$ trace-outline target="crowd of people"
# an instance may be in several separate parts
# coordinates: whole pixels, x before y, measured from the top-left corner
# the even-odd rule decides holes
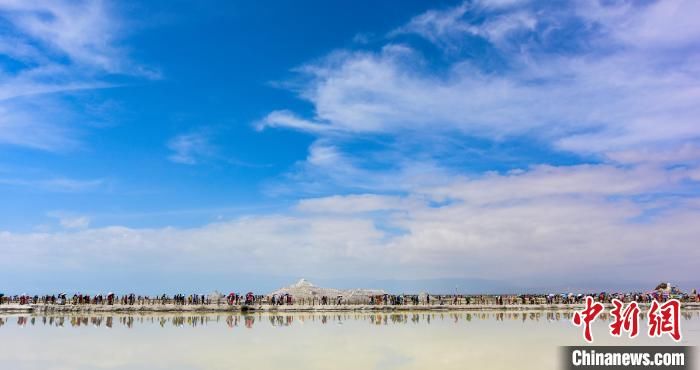
[[[146,305],[162,305],[166,304],[183,305],[203,305],[227,303],[230,305],[249,305],[266,303],[263,296],[254,295],[251,291],[244,296],[232,293],[228,297],[224,298],[218,295],[194,294],[187,295],[182,294],[154,296],[130,294],[125,294],[120,296],[110,292],[111,293],[93,295],[77,293],[69,297],[67,294],[63,293],[47,295],[30,295],[24,294],[20,295],[6,296],[0,293],[0,304],[13,304],[28,305],[32,304],[55,305]]]
[[[220,305],[225,304],[234,306],[265,305],[337,305],[360,304],[393,306],[398,305],[526,305],[580,304],[585,301],[585,297],[590,296],[603,303],[611,303],[614,298],[626,302],[635,301],[641,303],[648,303],[654,300],[662,302],[672,298],[685,302],[700,302],[700,296],[694,288],[691,293],[669,290],[657,290],[649,292],[611,293],[602,292],[584,294],[580,293],[502,295],[459,295],[404,294],[398,295],[386,294],[373,296],[352,298],[340,296],[332,297],[325,296],[317,297],[294,297],[290,294],[256,295],[251,292],[244,294],[231,293],[226,296],[219,294],[182,294],[154,296],[144,296],[131,293],[119,296],[113,293],[92,295],[79,293],[69,296],[64,293],[45,295],[20,295],[6,296],[0,293],[0,304],[45,305],[161,305],[169,304],[180,305]]]

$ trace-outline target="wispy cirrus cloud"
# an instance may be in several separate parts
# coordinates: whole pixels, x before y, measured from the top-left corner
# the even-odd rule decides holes
[[[46,151],[62,151],[79,147],[79,135],[75,127],[68,124],[75,114],[53,98],[38,97],[30,100],[19,99],[0,101],[0,144],[4,144]]]
[[[204,158],[210,157],[214,152],[214,148],[206,134],[202,133],[189,133],[176,136],[169,141],[167,145],[172,152],[168,159],[175,163],[191,165],[197,164],[199,162]]]
[[[561,150],[585,154],[604,155],[614,151],[684,142],[698,138],[700,70],[696,56],[700,55],[696,26],[677,28],[668,23],[677,15],[681,23],[689,23],[697,4],[683,1],[662,1],[643,4],[628,2],[605,5],[594,2],[582,2],[563,7],[524,3],[501,7],[475,2],[466,2],[454,8],[430,11],[416,17],[392,33],[392,38],[412,34],[425,38],[446,51],[461,50],[446,59],[448,65],[437,73],[419,49],[402,42],[390,41],[379,51],[337,51],[324,60],[298,68],[309,83],[301,88],[300,97],[314,104],[313,114],[309,119],[281,109],[266,116],[267,126],[283,127],[323,134],[327,132],[373,133],[456,132],[496,140],[524,136],[536,137]],[[488,58],[473,57],[485,49]]]
[[[90,191],[98,189],[104,186],[107,182],[103,179],[78,179],[63,177],[56,177],[36,179],[9,177],[0,178],[0,184],[11,186],[25,187],[54,192],[64,192],[68,193],[77,192]]]
[[[216,141],[225,135],[226,130],[219,128],[208,126],[204,126],[196,130],[175,135],[165,144],[171,153],[166,158],[173,163],[188,165],[194,165],[208,163],[214,163],[239,167],[250,168],[263,168],[270,167],[271,164],[259,163],[243,160],[237,158],[229,152],[226,152],[224,146]]]
[[[70,62],[92,67],[110,72],[116,72],[120,70],[119,64],[120,52],[113,44],[117,24],[111,18],[105,2],[99,1],[60,2],[21,1],[5,0],[1,3],[4,18],[12,25],[16,33],[13,38],[16,44],[23,46],[12,57],[33,61],[41,60],[48,62],[55,56],[63,56],[68,58]]]
[[[263,130],[266,128],[279,127],[283,127],[295,129],[302,131],[316,132],[320,133],[335,129],[333,127],[301,118],[294,113],[288,110],[278,110],[269,113],[262,119],[256,123],[255,127],[259,130]]]
[[[78,215],[73,213],[60,211],[47,212],[47,216],[58,220],[59,224],[64,228],[69,229],[84,229],[90,226],[91,218],[85,215]]]
[[[75,148],[79,140],[77,118],[82,113],[75,110],[63,100],[64,94],[113,86],[115,82],[107,77],[130,76],[141,78],[158,78],[158,73],[130,61],[126,49],[119,46],[119,39],[126,32],[112,4],[102,1],[58,1],[52,2],[1,0],[0,5],[0,18],[4,24],[3,32],[0,36],[0,50],[6,58],[6,62],[0,63],[0,109],[4,113],[0,122],[0,143],[49,151],[63,151]],[[66,114],[51,114],[48,109],[33,109],[37,105],[52,107]]]

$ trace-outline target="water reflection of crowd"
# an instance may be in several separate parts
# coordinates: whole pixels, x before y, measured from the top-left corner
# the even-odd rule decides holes
[[[16,323],[18,327],[37,326],[60,327],[79,327],[112,328],[118,325],[130,329],[138,325],[158,325],[162,327],[193,328],[211,325],[225,325],[231,329],[243,326],[249,329],[258,324],[267,323],[274,327],[288,327],[297,323],[341,324],[345,321],[354,321],[365,322],[371,325],[429,324],[435,321],[441,322],[464,323],[482,320],[537,322],[542,321],[551,322],[572,320],[573,311],[486,311],[482,312],[416,312],[394,313],[336,313],[314,314],[301,313],[291,314],[269,314],[261,313],[253,315],[234,314],[230,315],[112,315],[67,315],[63,316],[51,315],[36,316],[32,315],[16,315]],[[684,320],[700,319],[700,311],[685,311],[680,314]],[[8,323],[14,316],[0,317],[0,328]],[[611,315],[605,312],[598,316],[600,320],[607,321],[612,319]],[[643,312],[640,317],[645,321],[646,317]]]

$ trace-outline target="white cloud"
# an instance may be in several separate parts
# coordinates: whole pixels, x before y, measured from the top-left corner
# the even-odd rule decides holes
[[[410,199],[402,197],[372,194],[360,194],[356,195],[347,195],[343,196],[337,195],[327,197],[303,199],[298,202],[297,209],[303,212],[314,213],[356,214],[361,213],[379,211],[390,211],[405,210],[417,207],[417,206],[423,203],[417,199]]]
[[[506,8],[514,6],[519,5],[525,4],[529,2],[529,0],[476,0],[472,2],[480,7],[487,8]]]
[[[54,192],[66,192],[66,193],[87,191],[96,189],[106,184],[105,179],[77,179],[62,177],[57,177],[38,179],[7,177],[4,178],[0,178],[0,184],[12,186],[29,187]]]
[[[61,226],[67,229],[85,229],[89,226],[91,221],[90,217],[82,215],[77,215],[70,213],[60,211],[48,212],[47,216],[57,219]]]
[[[390,37],[405,34],[417,34],[449,51],[454,51],[463,47],[465,36],[472,36],[482,37],[500,46],[505,37],[511,32],[524,29],[533,31],[537,24],[537,17],[529,12],[518,9],[503,13],[489,14],[483,22],[476,24],[465,21],[464,17],[469,14],[479,15],[493,9],[501,10],[505,8],[509,8],[524,2],[517,0],[508,0],[504,1],[486,1],[464,2],[457,6],[440,10],[430,10],[413,18],[405,25],[391,32]]]
[[[64,218],[60,220],[60,224],[64,227],[69,228],[84,228],[88,227],[90,223],[90,219],[88,217],[82,216],[80,217],[68,218]]]
[[[698,2],[690,0],[667,0],[665,1],[654,1],[644,6],[635,6],[634,2],[627,1],[606,3],[595,1],[576,1],[577,14],[600,25],[606,27],[607,35],[616,39],[628,46],[643,49],[669,50],[690,47],[697,47],[700,43],[700,28],[695,16],[700,10]]]
[[[208,272],[225,272],[235,265],[237,273],[276,274],[283,265],[285,275],[385,278],[475,277],[532,284],[549,279],[584,281],[593,274],[599,279],[615,279],[622,275],[637,279],[661,280],[670,278],[693,281],[700,258],[696,243],[700,235],[697,225],[700,215],[697,199],[677,200],[673,207],[657,210],[658,202],[641,203],[630,200],[633,195],[647,192],[657,186],[643,171],[627,171],[610,167],[583,166],[575,169],[538,168],[518,174],[486,177],[472,180],[459,180],[445,187],[454,201],[435,205],[428,201],[432,197],[441,197],[444,190],[435,195],[416,193],[408,197],[382,196],[368,194],[310,199],[299,202],[296,215],[255,215],[189,229],[168,228],[148,229],[113,227],[49,233],[22,233],[0,232],[0,242],[4,252],[0,265],[5,269],[18,265],[29,267],[34,263],[50,260],[57,266],[95,266],[125,262],[125,271],[150,273],[189,266],[206,266]],[[569,180],[562,180],[559,171],[576,172]],[[662,181],[685,181],[681,177]]]
[[[59,1],[48,2],[29,0],[28,1],[2,0],[0,4],[4,17],[15,29],[17,36],[3,38],[20,47],[13,49],[16,57],[37,61],[57,63],[55,56],[67,57],[74,65],[110,73],[145,75],[149,77],[157,77],[157,73],[143,68],[130,62],[124,49],[118,46],[119,39],[126,33],[126,26],[118,16],[117,11],[109,2],[99,0]]]
[[[446,71],[436,73],[418,51],[407,45],[388,44],[380,51],[341,51],[333,53],[324,61],[311,63],[299,69],[309,81],[302,89],[300,96],[314,105],[313,118],[304,119],[285,111],[276,111],[266,118],[269,125],[313,132],[319,135],[334,133],[404,135],[419,132],[456,132],[494,140],[533,135],[559,149],[589,155],[602,155],[615,151],[675,145],[700,137],[700,105],[700,67],[697,48],[692,48],[697,27],[680,28],[672,27],[671,15],[683,12],[681,23],[697,6],[683,1],[668,1],[645,6],[595,7],[596,11],[583,17],[581,8],[555,15],[521,6],[500,9],[480,22],[467,17],[474,8],[483,12],[485,8],[467,3],[446,10],[430,11],[416,17],[393,34],[414,32],[446,49],[471,47],[465,34],[483,38],[506,59],[507,67],[500,70],[484,70],[472,57],[452,59]],[[565,28],[574,35],[568,45],[557,44],[557,36]],[[577,43],[594,45],[559,53],[557,48]],[[654,35],[644,36],[650,22],[656,26]],[[665,35],[681,41],[663,43]],[[563,23],[574,18],[583,24]]]
[[[566,196],[617,196],[646,195],[670,191],[682,181],[690,178],[690,171],[683,169],[668,171],[658,167],[650,167],[642,166],[630,168],[618,168],[608,165],[583,165],[560,167],[542,165],[535,167],[528,171],[513,171],[504,175],[489,174],[477,179],[454,183],[448,186],[425,189],[426,192],[440,198],[454,198],[477,204],[485,204],[543,197]]]
[[[466,64],[455,65],[446,79],[415,72],[409,65],[419,63],[413,53],[396,53],[393,47],[378,54],[364,53],[347,54],[340,65],[316,66],[313,70],[315,80],[303,94],[316,106],[315,124],[304,120],[304,125],[277,120],[276,125],[311,131],[320,127],[351,132],[388,133],[398,134],[423,130],[442,131],[457,130],[467,134],[496,139],[505,136],[536,134],[548,138],[563,148],[580,152],[599,152],[651,143],[681,140],[699,135],[697,119],[700,113],[695,102],[700,98],[697,78],[675,71],[655,71],[632,56],[598,61],[554,58],[544,64],[534,65],[516,75],[496,76],[484,74]],[[589,134],[576,134],[583,130],[596,131]],[[532,83],[531,79],[543,79],[543,83]],[[658,122],[669,122],[662,127]]]
[[[365,191],[392,193],[409,191],[421,187],[428,187],[440,185],[455,177],[454,173],[429,159],[417,159],[392,150],[368,153],[367,155],[346,153],[341,146],[335,145],[333,140],[320,139],[311,144],[307,157],[298,163],[280,178],[268,184],[266,192],[271,195],[285,194],[304,195],[326,195],[346,191]]]
[[[475,34],[479,32],[477,28],[462,21],[462,17],[471,9],[470,3],[464,2],[458,6],[440,10],[430,10],[413,18],[405,25],[391,32],[390,35],[397,35],[407,33],[414,33],[418,34],[434,43],[439,44],[444,47],[448,46],[452,46],[453,39],[464,34]]]
[[[104,185],[105,181],[102,179],[80,180],[62,177],[56,178],[45,180],[40,181],[39,184],[47,188],[52,189],[57,189],[65,191],[82,191],[95,188]]]
[[[55,100],[50,99],[36,99],[32,102],[15,100],[0,102],[0,144],[7,144],[48,151],[61,151],[79,146],[76,130],[64,123],[74,115]]]
[[[172,162],[191,165],[197,164],[201,159],[212,155],[214,151],[213,147],[210,143],[208,138],[205,134],[199,133],[191,133],[176,136],[168,142],[168,147],[173,153],[168,157]]]
[[[0,4],[0,16],[4,24],[4,33],[0,37],[0,51],[8,58],[17,62],[13,68],[0,67],[0,110],[3,114],[0,120],[0,143],[52,151],[63,151],[75,148],[79,140],[77,118],[80,114],[64,101],[64,95],[79,90],[90,90],[113,85],[104,80],[107,75],[133,76],[151,78],[157,78],[158,74],[130,61],[124,50],[118,46],[120,37],[126,32],[115,10],[102,1],[54,1],[50,2],[2,0]],[[35,109],[40,104],[43,109]]]
[[[680,145],[660,146],[648,148],[642,147],[635,149],[610,152],[606,155],[618,163],[630,163],[634,164],[643,163],[657,163],[680,164],[689,164],[696,165],[700,164],[700,145],[695,142],[687,142]]]
[[[258,130],[262,130],[268,127],[288,127],[304,131],[317,132],[322,132],[332,128],[324,125],[299,118],[292,112],[286,110],[272,111],[260,121],[257,123],[256,127]]]

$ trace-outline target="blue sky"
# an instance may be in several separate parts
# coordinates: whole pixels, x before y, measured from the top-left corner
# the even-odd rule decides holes
[[[668,278],[688,285],[697,284],[700,196],[700,63],[700,28],[691,15],[700,10],[693,1],[549,3],[523,0],[397,2],[195,2],[25,1],[0,0],[0,252],[5,256],[0,263],[1,290],[82,289],[227,289],[232,283],[263,290],[301,276],[340,285],[385,284],[408,289],[460,285],[467,289],[592,289],[609,287],[640,287]]]

